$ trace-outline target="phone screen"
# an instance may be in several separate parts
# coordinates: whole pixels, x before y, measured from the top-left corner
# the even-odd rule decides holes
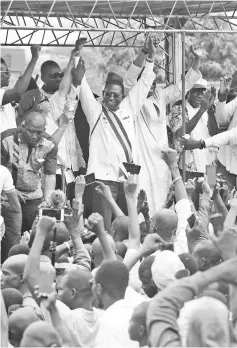
[[[190,227],[191,228],[193,228],[196,218],[194,212],[187,220]]]
[[[208,182],[209,185],[211,186],[215,186],[216,184],[216,166],[214,165],[207,165],[206,167],[206,171]]]
[[[85,179],[86,185],[88,185],[96,181],[95,176],[95,174],[94,173],[90,173],[92,174],[85,175]]]

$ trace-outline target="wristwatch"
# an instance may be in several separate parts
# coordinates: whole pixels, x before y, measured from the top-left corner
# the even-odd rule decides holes
[[[200,140],[200,147],[198,148],[202,149],[206,148],[206,145],[204,140]]]
[[[148,54],[148,50],[147,50],[144,48],[143,47],[141,51],[146,55]]]

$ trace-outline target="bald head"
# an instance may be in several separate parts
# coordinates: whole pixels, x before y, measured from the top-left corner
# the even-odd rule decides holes
[[[196,260],[197,261],[199,270],[204,271],[212,267],[213,266],[218,265],[221,261],[221,254],[212,242],[213,241],[208,240],[204,240],[199,243],[195,247],[193,252],[193,256]]]
[[[116,249],[117,255],[121,256],[122,260],[124,258],[127,251],[127,246],[122,242],[116,242],[115,245],[116,245]]]
[[[115,219],[112,224],[113,238],[115,242],[121,241],[119,242],[121,242],[127,239],[128,239],[128,217],[126,216],[122,216]]]
[[[177,214],[173,211],[168,209],[162,209],[155,213],[154,217],[153,215],[153,219],[156,229],[157,233],[166,241],[170,241],[174,233],[177,228],[178,220]]]
[[[92,278],[92,275],[90,271],[84,268],[75,268],[77,269],[73,269],[69,270],[67,274],[66,273],[67,279],[67,285],[71,288],[75,288],[80,291],[87,291],[91,292],[91,286],[90,282]]]
[[[141,303],[134,309],[132,316],[133,320],[135,320],[141,325],[146,325],[146,319],[148,307],[150,303],[149,301],[145,301]]]
[[[95,267],[97,267],[102,263],[103,259],[103,250],[100,242],[98,238],[96,238],[92,244],[92,248],[93,260]],[[112,248],[115,253],[116,248],[115,243],[113,239],[110,235],[107,235],[107,237],[108,241]]]
[[[93,297],[91,285],[92,276],[91,272],[83,267],[77,267],[75,268],[69,268],[65,274],[57,280],[58,295],[60,300],[71,309],[80,308],[85,308],[85,304],[91,301],[92,302]]]
[[[14,288],[20,290],[18,291],[22,291],[22,287],[25,286],[23,279],[23,276],[25,265],[28,259],[28,255],[23,254],[20,254],[9,257],[3,264],[2,267],[1,288],[3,289],[6,288]]]
[[[45,117],[42,112],[38,111],[30,111],[25,117],[25,126],[42,127],[46,128],[45,127],[46,125],[46,121]]]
[[[8,269],[12,270],[15,274],[20,275],[24,272],[25,265],[28,259],[28,255],[24,254],[17,254],[19,255],[14,255],[9,257],[3,264],[2,266],[2,270]]]
[[[20,254],[24,254],[28,255],[30,250],[27,244],[16,244],[9,250],[8,257]]]
[[[9,339],[12,345],[15,347],[19,346],[21,341],[22,336],[26,328],[32,323],[40,320],[36,313],[34,308],[30,306],[26,306],[18,309],[11,314],[9,318]]]
[[[61,339],[55,328],[50,324],[45,322],[39,322],[41,321],[33,323],[27,327],[23,335],[21,342],[20,347],[61,347],[62,345]]]

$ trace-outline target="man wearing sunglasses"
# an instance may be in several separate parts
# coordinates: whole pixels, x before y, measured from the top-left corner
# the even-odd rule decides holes
[[[85,165],[80,145],[76,135],[76,132],[74,122],[68,122],[66,117],[62,116],[64,105],[69,102],[73,102],[78,99],[76,87],[74,87],[71,74],[71,70],[74,66],[75,50],[73,50],[70,57],[69,64],[74,63],[64,71],[62,71],[58,64],[53,60],[45,61],[41,66],[41,80],[44,82],[42,88],[39,88],[26,92],[20,101],[18,111],[21,122],[29,110],[39,107],[43,111],[46,117],[46,132],[50,135],[54,135],[53,137],[58,145],[58,155],[62,162],[58,161],[57,180],[57,188],[61,188],[61,165],[72,170],[76,176],[78,175],[80,168]],[[66,91],[65,84],[70,82],[69,91]],[[69,200],[74,197],[68,197]]]
[[[154,57],[156,50],[152,39],[149,39],[148,55],[145,69],[142,77],[125,98],[124,94],[124,86],[122,81],[111,79],[107,82],[103,92],[103,102],[99,103],[94,97],[86,80],[83,75],[85,71],[85,66],[83,61],[81,61],[80,78],[78,78],[78,85],[80,85],[80,100],[88,122],[90,127],[90,149],[88,167],[88,173],[95,173],[96,179],[101,181],[110,186],[113,195],[118,204],[122,207],[125,202],[125,198],[123,186],[121,182],[124,178],[122,162],[136,162],[138,154],[136,149],[135,132],[133,119],[143,105],[154,79],[153,67],[154,63]],[[110,206],[100,196],[95,194],[92,200],[92,210],[99,213],[104,217],[106,230],[110,232],[112,212]]]
[[[39,57],[39,53],[41,49],[41,47],[37,45],[33,45],[31,48],[31,53],[32,57],[30,62],[22,76],[19,78],[13,88],[9,89],[7,88],[9,85],[11,73],[7,66],[6,62],[1,57],[1,70],[0,87],[1,85],[0,94],[0,117],[1,121],[0,126],[0,133],[8,129],[16,128],[16,116],[15,111],[11,104],[11,103],[20,101],[19,100],[26,90],[28,86],[34,69],[37,61]]]

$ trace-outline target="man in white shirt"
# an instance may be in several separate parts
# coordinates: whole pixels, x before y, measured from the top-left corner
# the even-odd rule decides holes
[[[227,126],[228,132],[237,127],[237,104],[236,89],[237,85],[236,80],[236,72],[233,76],[233,80],[230,78],[226,78],[220,83],[219,101],[216,107],[216,121],[220,127]],[[235,182],[237,173],[237,145],[234,141],[230,141],[225,144],[223,144],[218,153],[218,161],[219,161],[217,170],[222,173],[225,177],[232,185],[232,188],[237,183]],[[229,103],[227,100],[231,98],[232,99]]]
[[[102,317],[98,334],[96,338],[95,345],[96,348],[107,348],[138,347],[138,344],[130,340],[128,331],[129,323],[134,307],[133,305],[128,303],[128,301],[124,300],[125,293],[129,282],[129,273],[127,268],[121,261],[107,261],[102,264],[96,273],[93,282],[92,290],[100,306],[104,308],[104,312]]]
[[[168,147],[167,124],[166,109],[167,105],[171,104],[178,100],[182,97],[182,82],[163,88],[160,88],[155,80],[144,104],[134,120],[136,132],[137,143],[139,150],[138,164],[142,166],[139,174],[138,181],[139,189],[144,189],[146,193],[149,207],[149,211],[151,216],[160,208],[165,204],[171,181],[169,170],[161,155],[161,150]],[[185,77],[185,92],[186,94],[201,77],[199,70],[201,59],[192,45],[190,50],[194,57],[193,62]],[[126,83],[130,82],[130,86],[132,86],[133,78],[137,79],[140,69],[136,64],[132,64],[126,75]]]
[[[21,97],[26,90],[28,86],[34,69],[37,61],[39,57],[39,53],[42,47],[35,45],[31,46],[31,50],[32,58],[24,73],[17,81],[13,88],[7,89],[9,85],[10,78],[11,74],[4,60],[1,57],[1,74],[0,83],[1,87],[0,92],[0,133],[8,129],[16,128],[16,116],[15,111],[11,104],[13,102],[18,102]]]
[[[13,181],[10,171],[4,166],[0,165],[0,178],[1,176],[0,185],[0,194],[5,194],[7,201],[2,199],[1,206],[0,224],[1,232],[1,262],[3,263],[8,256],[8,253],[12,246],[20,242],[21,234],[21,224],[22,218],[21,211],[21,207],[15,187]]]
[[[119,205],[122,200],[125,201],[123,186],[120,181],[123,176],[123,172],[121,168],[123,162],[137,162],[138,156],[135,131],[133,121],[136,115],[144,103],[155,76],[153,72],[153,61],[156,50],[152,39],[150,39],[149,48],[149,52],[145,68],[141,78],[129,93],[124,99],[124,87],[122,83],[118,81],[110,80],[106,85],[103,94],[103,107],[94,97],[85,78],[82,77],[78,84],[81,83],[80,96],[81,103],[90,127],[90,151],[87,174],[95,173],[96,179],[105,182],[110,188],[115,199]],[[111,218],[112,214],[110,206],[100,196],[95,194],[93,198],[93,210],[104,216],[106,230],[110,232]],[[113,129],[109,120],[108,114],[113,116],[116,120],[117,126]],[[124,147],[116,134],[117,132],[124,145]],[[83,71],[83,65],[81,70]]]
[[[92,274],[89,270],[82,267],[79,268],[69,270],[60,280],[57,284],[58,295],[59,299],[71,309],[62,319],[68,327],[74,334],[77,337],[80,347],[93,347],[95,343],[95,339],[99,331],[99,319],[102,312],[91,306],[94,299],[91,287]]]
[[[182,146],[186,149],[190,150],[195,149],[203,149],[213,147],[220,148],[222,149],[223,147],[227,148],[232,151],[232,155],[234,155],[237,144],[237,124],[235,127],[229,130],[204,140],[197,140],[192,138],[188,139],[182,139],[181,142]],[[232,169],[232,173],[229,173],[227,181],[232,185],[232,189],[236,184],[237,172],[237,167],[233,165]],[[232,158],[234,162],[234,157],[232,157]]]

